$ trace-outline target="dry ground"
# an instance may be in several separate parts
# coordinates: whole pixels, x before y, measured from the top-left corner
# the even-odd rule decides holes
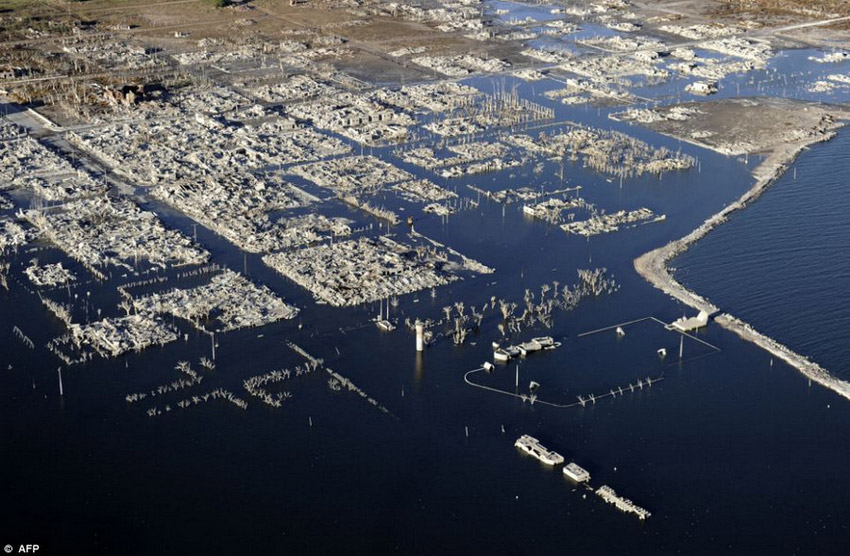
[[[830,127],[832,120],[850,117],[850,110],[836,106],[785,99],[765,98],[728,99],[679,105],[699,110],[686,121],[665,120],[644,125],[656,131],[728,154],[763,153],[785,144],[801,140],[800,132],[806,136],[818,134]],[[657,110],[663,114],[675,109],[671,106]]]

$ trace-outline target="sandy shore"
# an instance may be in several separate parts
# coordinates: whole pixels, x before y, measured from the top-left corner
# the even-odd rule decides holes
[[[834,137],[836,129],[844,124],[837,124],[830,130],[806,140],[776,148],[754,171],[756,183],[736,201],[708,219],[699,227],[684,237],[638,257],[633,263],[637,272],[654,286],[696,310],[704,310],[713,315],[719,309],[706,299],[691,291],[675,280],[668,271],[667,264],[674,257],[687,250],[690,246],[726,220],[729,214],[743,208],[756,199],[777,179],[784,173],[788,166],[804,148],[816,143],[826,141]],[[805,376],[850,400],[850,382],[838,379],[820,366],[772,339],[756,331],[753,327],[729,314],[720,314],[713,319],[719,324],[744,339],[752,342],[800,371]]]

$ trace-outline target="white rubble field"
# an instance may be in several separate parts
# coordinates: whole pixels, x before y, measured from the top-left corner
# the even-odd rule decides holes
[[[583,158],[584,165],[598,172],[622,177],[637,176],[647,173],[661,174],[665,172],[686,169],[695,164],[695,159],[688,155],[672,152],[665,148],[655,148],[644,142],[623,133],[588,127],[576,126],[564,131],[542,133],[536,138],[526,135],[519,134],[506,137],[504,141],[532,152],[561,157],[567,156],[573,159]]]
[[[337,217],[331,218],[315,213],[280,219],[274,222],[269,219],[268,213],[302,207],[313,202],[317,199],[288,183],[256,178],[248,174],[205,178],[194,182],[178,182],[159,185],[151,191],[154,197],[173,206],[242,249],[254,253],[266,252],[302,246],[318,241],[327,235],[341,236],[350,234],[350,220]]]
[[[23,212],[24,218],[40,231],[44,237],[91,270],[111,265],[132,269],[125,261],[146,260],[155,266],[162,267],[200,264],[208,261],[209,253],[175,230],[166,229],[154,213],[143,211],[134,203],[126,199],[116,200],[103,197],[69,202],[58,208],[41,210],[31,209]]]
[[[459,279],[457,272],[467,269],[477,272],[493,271],[464,257],[459,263],[449,259],[450,251],[427,245],[413,246],[398,242],[386,237],[376,239],[366,238],[322,245],[291,252],[271,254],[263,257],[265,263],[296,283],[311,292],[316,299],[337,306],[351,306],[443,285]]]
[[[320,186],[339,193],[375,193],[386,185],[403,181],[413,180],[414,176],[403,170],[373,156],[352,156],[320,161],[292,167],[289,172],[311,181]]]
[[[25,245],[32,239],[34,235],[32,230],[28,230],[9,218],[0,218],[0,254],[8,249],[13,249]]]
[[[77,146],[97,157],[116,172],[137,183],[150,186],[158,183],[200,179],[204,176],[243,172],[247,169],[259,170],[349,152],[351,148],[339,140],[308,129],[292,132],[281,128],[282,122],[273,119],[260,124],[239,126],[196,113],[196,118],[118,123],[90,130],[68,133],[68,139]]]
[[[256,285],[238,273],[229,270],[213,277],[208,284],[188,289],[175,289],[165,293],[156,293],[133,300],[132,305],[136,312],[142,314],[169,314],[189,321],[201,328],[200,320],[215,319],[220,325],[214,332],[223,332],[250,327],[257,327],[281,320],[294,318],[298,313],[298,309],[287,304],[266,287]]]
[[[76,323],[69,324],[69,332],[71,340],[78,349],[90,345],[102,358],[114,357],[129,351],[138,351],[153,345],[162,345],[177,340],[177,332],[158,317],[150,315],[135,314],[123,317],[109,318],[83,325]]]
[[[42,265],[34,264],[28,267],[24,271],[32,283],[38,286],[53,286],[65,284],[76,279],[75,275],[69,270],[64,268],[61,262],[58,263]]]

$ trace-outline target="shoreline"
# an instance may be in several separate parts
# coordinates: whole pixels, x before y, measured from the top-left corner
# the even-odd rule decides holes
[[[720,310],[708,300],[687,288],[673,278],[668,269],[669,261],[687,250],[716,227],[724,223],[730,214],[746,207],[761,196],[787,169],[800,152],[811,145],[832,139],[843,123],[838,122],[823,130],[820,134],[803,141],[787,144],[773,150],[752,172],[757,182],[738,199],[707,219],[698,227],[687,235],[642,255],[634,260],[634,267],[638,274],[656,288],[696,310],[715,314]],[[807,378],[850,400],[850,383],[834,376],[821,366],[778,342],[760,333],[747,323],[727,313],[717,315],[714,319],[720,326],[751,342],[795,368]]]

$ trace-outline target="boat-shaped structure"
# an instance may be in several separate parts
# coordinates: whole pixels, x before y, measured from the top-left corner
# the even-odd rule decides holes
[[[516,447],[522,450],[545,464],[553,466],[558,465],[564,462],[564,458],[559,454],[546,448],[535,438],[528,435],[523,435],[514,443]]]
[[[574,462],[572,462],[563,467],[563,473],[565,476],[578,483],[586,482],[590,480],[590,473],[586,470]]]

